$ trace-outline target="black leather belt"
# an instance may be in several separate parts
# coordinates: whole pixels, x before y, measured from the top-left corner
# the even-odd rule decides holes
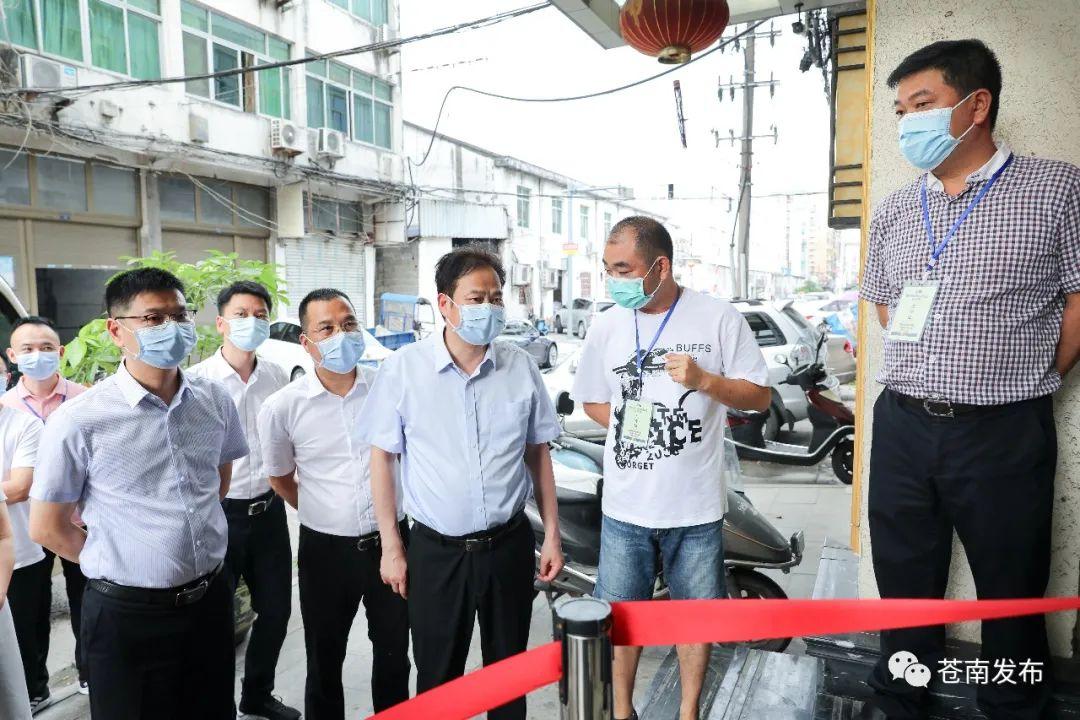
[[[952,402],[941,399],[920,399],[891,391],[902,405],[925,412],[928,416],[938,418],[952,418],[996,411],[1001,409],[1005,405],[972,405]]]
[[[484,531],[463,536],[450,536],[444,535],[418,522],[414,522],[414,529],[446,546],[462,547],[466,552],[486,551],[494,549],[503,539],[522,524],[525,519],[524,511],[519,511],[507,522]]]
[[[103,595],[125,601],[151,605],[182,607],[199,602],[207,593],[211,585],[222,570],[223,565],[219,565],[216,569],[206,575],[180,587],[163,589],[138,588],[118,584],[102,579],[92,579],[87,582],[90,587]]]
[[[277,496],[273,490],[271,490],[261,495],[247,500],[226,498],[222,503],[223,508],[226,514],[232,516],[257,516],[269,510]]]

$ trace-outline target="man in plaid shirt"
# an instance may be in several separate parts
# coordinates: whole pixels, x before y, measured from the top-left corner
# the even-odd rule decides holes
[[[993,138],[1002,82],[998,60],[981,41],[966,40],[935,43],[910,55],[891,75],[903,154],[917,168],[928,171],[884,200],[874,213],[860,295],[875,306],[885,333],[885,357],[879,381],[887,387],[875,405],[868,503],[874,568],[881,597],[941,598],[945,595],[954,529],[965,547],[980,599],[1043,596],[1049,579],[1052,509],[1057,447],[1052,396],[1080,355],[1080,169],[1070,163],[1016,155]],[[881,658],[869,680],[876,696],[864,709],[862,718],[926,719],[926,692],[889,672],[891,655],[908,650],[935,673],[944,654],[944,627],[881,632]],[[990,663],[1048,662],[1049,652],[1043,616],[983,622],[982,657]],[[983,685],[978,688],[978,706],[992,720],[1042,718],[1051,691],[1047,682]]]

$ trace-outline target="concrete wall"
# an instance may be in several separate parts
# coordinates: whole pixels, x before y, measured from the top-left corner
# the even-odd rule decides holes
[[[1003,66],[1004,86],[997,133],[1019,153],[1063,159],[1080,164],[1080,127],[1075,110],[1080,104],[1080,88],[1074,80],[1080,65],[1080,42],[1075,31],[1080,25],[1080,3],[1067,0],[969,0],[964,3],[931,3],[924,0],[882,0],[876,3],[872,111],[871,206],[877,206],[882,199],[917,175],[899,153],[892,107],[893,93],[884,85],[886,76],[907,54],[935,40],[978,37],[996,52]],[[1080,372],[1074,372],[1056,400],[1060,454],[1057,483],[1051,580],[1048,592],[1052,595],[1077,595],[1080,562]],[[875,598],[877,594],[870,558],[865,489],[870,446],[871,407],[881,388],[873,382],[881,363],[882,336],[876,323],[870,323],[860,354],[866,389],[862,431],[862,479],[860,595]],[[1058,612],[1048,618],[1052,650],[1056,656],[1071,657],[1076,615]],[[950,589],[950,597],[974,597],[974,587],[961,545],[955,542]],[[965,640],[978,640],[978,623],[968,623],[953,633]],[[869,319],[873,310],[864,304],[861,315]]]

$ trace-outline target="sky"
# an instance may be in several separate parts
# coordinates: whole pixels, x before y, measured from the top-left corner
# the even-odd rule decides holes
[[[455,91],[448,101],[439,132],[554,170],[595,186],[632,185],[639,203],[685,226],[707,228],[730,237],[731,223],[727,200],[648,200],[666,197],[668,183],[675,184],[675,197],[738,196],[739,143],[730,146],[729,129],[741,136],[742,98],[717,100],[717,80],[742,79],[743,56],[730,48],[644,85],[595,99],[547,104],[511,102]],[[446,91],[455,84],[516,96],[553,97],[595,92],[641,79],[669,68],[627,46],[605,51],[553,6],[491,27],[466,31],[409,45],[402,52],[404,119],[431,128]],[[754,134],[767,134],[775,123],[780,138],[754,142],[753,195],[818,192],[828,188],[829,109],[820,69],[797,70],[806,40],[791,33],[791,17],[776,19],[776,46],[761,38],[756,45],[757,80],[777,79],[776,97],[770,100],[768,88],[756,90]],[[526,6],[530,0],[403,0],[400,5],[401,35],[409,35]],[[755,201],[751,236],[761,251],[751,253],[763,260],[777,230],[775,210],[783,199]],[[681,82],[688,147],[684,149],[679,140],[672,82],[675,78]],[[820,217],[824,218],[825,195],[820,195]],[[722,135],[718,148],[711,130]]]

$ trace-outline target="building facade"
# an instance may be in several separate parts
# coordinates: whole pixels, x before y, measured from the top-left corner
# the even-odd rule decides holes
[[[171,250],[183,261],[200,261],[212,249],[282,265],[291,304],[279,314],[294,317],[299,299],[314,287],[337,286],[349,292],[365,321],[374,320],[374,244],[404,241],[404,191],[401,155],[400,60],[396,50],[375,50],[286,67],[258,68],[396,38],[397,1],[387,0],[4,0],[0,28],[0,92],[32,88],[39,91],[0,94],[0,271],[29,310],[55,317],[65,338],[99,312],[102,282],[124,264],[121,258]],[[199,76],[234,70],[240,74],[164,83],[161,79]],[[130,81],[127,87],[94,87]]]
[[[500,255],[508,271],[506,302],[511,317],[529,317],[551,319],[556,309],[577,299],[606,297],[602,259],[604,243],[613,225],[626,216],[643,214],[665,221],[663,217],[630,203],[628,190],[616,187],[602,189],[515,158],[443,135],[408,122],[404,124],[404,149],[408,157],[425,161],[410,167],[414,204],[408,211],[408,241],[405,247],[378,248],[380,275],[376,283],[377,292],[404,292],[435,300],[434,263],[453,247],[481,242]],[[381,260],[393,258],[402,271],[391,273]]]

